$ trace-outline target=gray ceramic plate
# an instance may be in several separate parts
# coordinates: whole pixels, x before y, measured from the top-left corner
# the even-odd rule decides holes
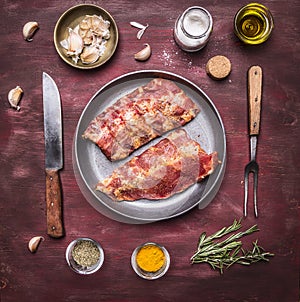
[[[214,104],[202,90],[194,84],[186,79],[175,74],[161,71],[153,70],[149,71],[140,71],[127,74],[117,78],[104,86],[92,97],[82,113],[76,129],[73,146],[73,167],[78,184],[87,201],[101,213],[115,220],[128,223],[147,223],[170,218],[183,214],[196,206],[203,209],[214,198],[221,184],[224,175],[226,162],[226,138],[222,120]],[[95,191],[95,186],[97,182],[110,175],[115,168],[141,153],[150,146],[158,142],[161,138],[156,139],[136,151],[128,158],[118,162],[111,163],[96,145],[89,141],[82,138],[83,133],[92,119],[122,96],[157,77],[161,77],[174,81],[199,106],[201,111],[194,120],[183,127],[190,137],[199,142],[207,154],[217,150],[221,163],[213,173],[203,181],[192,186],[183,192],[164,200],[151,201],[144,199],[132,202],[119,202],[113,201],[101,192]]]
[[[60,57],[68,64],[76,68],[83,69],[90,69],[95,68],[100,66],[110,59],[114,53],[116,49],[118,42],[118,30],[117,25],[115,21],[111,15],[107,11],[102,8],[95,5],[89,4],[81,4],[70,8],[65,12],[64,12],[57,22],[54,31],[54,41],[55,47]],[[61,41],[67,38],[68,34],[68,28],[74,29],[86,15],[93,15],[102,16],[103,19],[110,21],[110,37],[106,45],[106,49],[103,55],[95,62],[91,64],[84,64],[79,60],[76,65],[71,57],[67,56],[66,51],[60,44]]]

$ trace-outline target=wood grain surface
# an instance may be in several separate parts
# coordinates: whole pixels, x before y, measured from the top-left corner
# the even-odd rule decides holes
[[[47,220],[47,234],[52,237],[57,238],[64,236],[63,215],[62,211],[63,207],[61,187],[61,184],[58,170],[46,169],[46,204],[47,208],[46,212]]]
[[[260,125],[261,108],[262,86],[263,72],[260,66],[251,66],[249,70],[248,71],[248,95],[249,117],[248,115],[249,123],[249,135],[259,135]]]
[[[1,185],[0,218],[0,302],[27,301],[152,301],[224,301],[299,302],[299,201],[300,193],[299,138],[300,98],[299,73],[299,1],[263,1],[274,15],[275,28],[270,39],[266,43],[249,47],[240,42],[233,33],[233,20],[235,12],[248,1],[219,0],[209,1],[150,1],[110,0],[88,1],[102,7],[111,13],[118,25],[120,38],[117,50],[109,62],[97,69],[85,71],[68,66],[57,54],[53,42],[54,27],[61,14],[81,1],[48,1],[42,0],[12,1],[2,0],[0,12],[0,153],[0,181]],[[196,208],[181,216],[170,220],[142,225],[123,224],[110,219],[94,210],[85,199],[77,186],[72,165],[72,146],[75,129],[82,111],[95,92],[109,81],[128,72],[146,69],[158,69],[176,73],[194,82],[213,100],[223,120],[226,131],[228,158],[224,180],[215,199],[203,211]],[[247,71],[251,65],[260,65],[263,70],[262,111],[257,156],[260,168],[258,194],[259,219],[254,217],[251,201],[247,218],[242,221],[244,229],[258,223],[260,231],[244,239],[245,248],[251,248],[251,242],[257,239],[266,250],[276,254],[269,263],[258,263],[249,267],[234,265],[222,275],[205,265],[191,265],[189,260],[196,248],[199,235],[205,230],[209,235],[243,216],[243,178],[244,168],[249,159],[247,84]],[[47,237],[46,215],[42,86],[42,71],[52,76],[59,89],[62,102],[64,154],[64,168],[60,172],[63,195],[65,237],[58,239]],[[195,5],[201,5],[211,12],[214,22],[213,32],[207,47],[196,53],[187,53],[180,50],[173,39],[173,30],[176,19],[186,8]],[[171,256],[171,265],[167,274],[160,279],[152,281],[143,280],[136,275],[130,265],[131,254],[136,246],[148,240],[165,245]],[[92,237],[100,242],[105,251],[105,261],[101,270],[90,276],[79,275],[70,270],[65,259],[65,249],[73,239],[82,236]],[[210,58],[218,54],[227,56],[233,65],[230,75],[222,81],[215,81],[206,75],[205,66]],[[18,85],[24,90],[20,112],[11,108],[7,100],[8,91]],[[22,26],[29,21],[37,21],[40,26],[31,43],[22,38]],[[152,56],[145,62],[137,62],[132,56],[143,47],[145,42],[152,46]],[[45,238],[34,255],[28,251],[27,244],[31,237],[41,235]],[[136,39],[137,30],[129,25],[130,20],[149,25],[141,40]]]

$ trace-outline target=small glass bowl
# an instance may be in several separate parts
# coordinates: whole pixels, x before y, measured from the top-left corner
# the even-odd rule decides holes
[[[152,280],[157,279],[163,276],[168,271],[170,264],[170,256],[166,248],[156,243],[152,242],[147,242],[135,248],[135,249],[132,254],[131,259],[131,264],[133,269],[136,273],[139,276],[143,278],[148,280]],[[136,259],[138,253],[142,248],[146,246],[149,246],[152,245],[156,246],[161,249],[161,250],[164,254],[165,258],[165,261],[163,265],[158,271],[154,272],[149,272],[145,271],[138,266]]]
[[[247,44],[254,45],[260,44],[266,41],[270,36],[274,27],[274,20],[272,15],[269,9],[265,6],[261,4],[257,3],[250,3],[245,6],[239,9],[234,18],[234,31],[237,37],[243,42]],[[243,32],[243,28],[253,28],[253,21],[250,20],[253,18],[261,21],[258,22],[264,24],[261,25],[262,29],[261,33],[257,35],[255,34],[252,36],[247,35],[246,32]]]
[[[96,241],[90,238],[82,237],[83,238],[78,238],[71,242],[68,246],[66,250],[66,260],[70,268],[77,273],[85,275],[91,274],[99,270],[103,264],[104,260],[104,252],[100,244]],[[73,258],[72,256],[72,252],[77,243],[82,241],[89,241],[93,243],[98,249],[100,253],[100,255],[99,259],[96,264],[93,265],[88,267],[82,266],[77,263]]]

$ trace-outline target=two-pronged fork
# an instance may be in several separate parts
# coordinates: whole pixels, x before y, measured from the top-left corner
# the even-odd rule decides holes
[[[260,66],[252,66],[248,71],[248,91],[249,113],[249,124],[250,146],[250,162],[246,165],[245,169],[244,180],[245,191],[244,208],[244,216],[247,216],[248,191],[249,181],[249,174],[253,173],[253,188],[254,209],[255,217],[258,217],[257,195],[258,177],[259,167],[256,161],[256,157],[257,141],[259,133],[260,123],[261,104],[262,86],[262,70]]]

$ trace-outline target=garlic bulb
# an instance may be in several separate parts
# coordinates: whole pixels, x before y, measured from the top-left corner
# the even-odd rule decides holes
[[[29,21],[31,22],[27,22],[23,27],[23,36],[26,41],[30,41],[34,40],[32,38],[35,33],[38,29],[39,28],[39,24],[38,23],[34,21]]]
[[[139,61],[145,61],[150,57],[151,53],[151,48],[149,44],[145,44],[145,48],[144,48],[140,51],[134,55],[134,58]]]
[[[22,97],[23,93],[23,91],[21,87],[20,86],[16,86],[16,87],[10,90],[8,94],[8,100],[11,106],[12,107],[16,109],[18,112],[21,108],[18,105]]]

